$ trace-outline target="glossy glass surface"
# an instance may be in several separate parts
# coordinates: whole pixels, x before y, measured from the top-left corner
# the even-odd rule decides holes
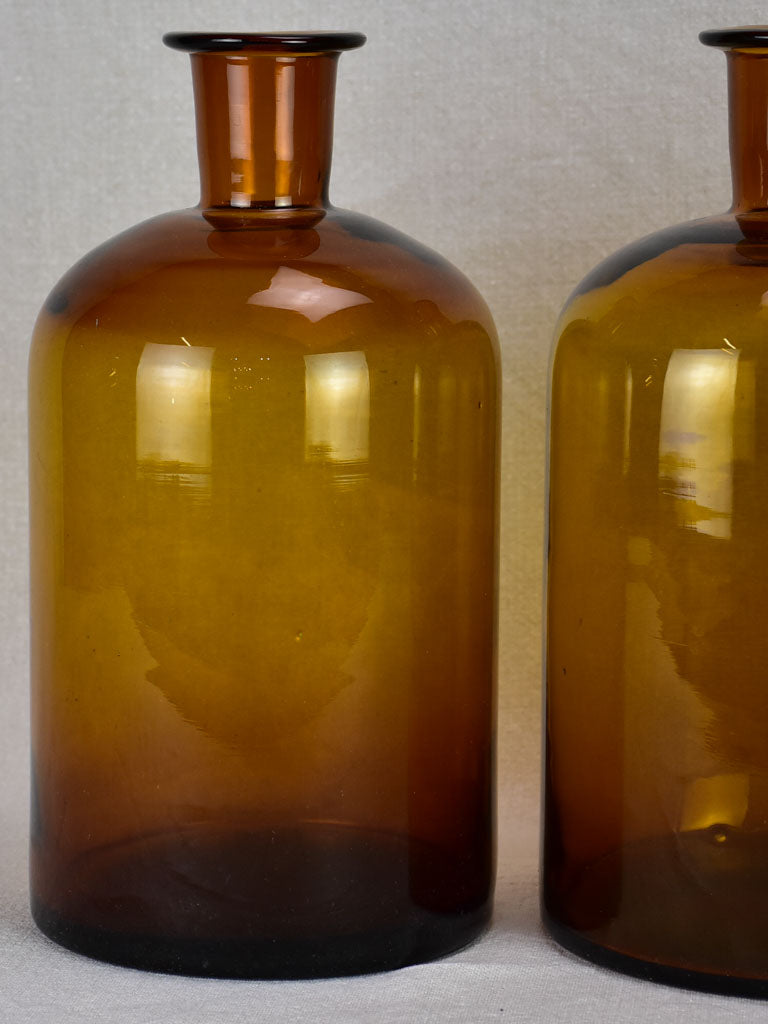
[[[156,218],[103,245],[74,268],[54,290],[39,318],[30,361],[34,770],[32,862],[33,911],[43,931],[78,951],[144,968],[225,976],[308,976],[384,969],[439,955],[474,938],[490,914],[493,873],[493,775],[497,418],[496,341],[488,310],[471,285],[439,256],[373,220],[334,209],[324,200],[330,153],[330,103],[336,55],[202,54],[193,57],[201,139],[202,207]]]
[[[607,260],[584,282],[563,312],[552,383],[546,816],[543,897],[545,919],[556,939],[583,956],[647,977],[710,989],[768,995],[768,699],[765,682],[768,659],[768,351],[768,244],[764,129],[768,107],[768,52],[749,49],[729,53],[735,200],[732,213],[653,235]]]

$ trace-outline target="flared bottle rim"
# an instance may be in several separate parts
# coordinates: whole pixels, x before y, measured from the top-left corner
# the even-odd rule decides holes
[[[164,34],[163,43],[171,48],[191,53],[240,51],[307,53],[337,52],[357,48],[366,43],[366,37],[363,33],[332,31],[303,32],[231,33],[215,32],[172,32]]]
[[[699,35],[700,42],[706,45],[723,49],[768,49],[768,25],[754,25],[719,29],[703,30]]]

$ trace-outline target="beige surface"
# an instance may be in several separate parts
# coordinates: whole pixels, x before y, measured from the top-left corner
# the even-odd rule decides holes
[[[59,1020],[232,1021],[268,1020],[595,1020],[676,1020],[702,1006],[714,1020],[745,1020],[765,1013],[759,1004],[675,992],[595,971],[554,951],[539,933],[535,908],[545,394],[550,333],[559,308],[576,282],[597,260],[625,242],[667,224],[724,209],[729,197],[725,108],[725,60],[695,41],[699,29],[767,20],[764,4],[686,0],[473,0],[260,0],[166,0],[162,5],[144,0],[0,0],[0,99],[3,109],[0,164],[4,186],[5,241],[0,356],[4,550],[1,616],[4,694],[0,751],[0,835],[8,845],[0,864],[0,987],[14,1022]],[[435,247],[468,273],[489,301],[502,337],[505,389],[500,655],[501,878],[498,923],[488,939],[452,960],[371,980],[295,985],[246,985],[159,978],[90,964],[47,944],[27,923],[23,869],[26,808],[26,519],[24,407],[26,345],[37,308],[62,272],[90,247],[149,215],[196,202],[197,184],[188,57],[163,49],[158,37],[168,29],[282,29],[347,27],[368,33],[367,48],[341,57],[332,197],[337,204],[372,214]]]

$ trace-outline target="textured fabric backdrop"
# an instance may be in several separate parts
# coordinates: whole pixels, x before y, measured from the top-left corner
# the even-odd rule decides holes
[[[759,22],[768,16],[758,3],[654,0],[419,0],[165,0],[0,0],[0,101],[3,113],[0,158],[5,201],[0,352],[3,549],[0,617],[3,690],[0,753],[0,998],[10,1024],[76,1021],[196,1022],[241,1021],[647,1021],[764,1019],[765,1007],[742,1000],[694,995],[615,976],[562,954],[541,934],[536,908],[543,524],[546,378],[552,325],[567,294],[596,261],[628,240],[669,224],[725,209],[729,202],[724,58],[696,42],[699,29]],[[446,961],[373,978],[308,983],[229,983],[166,978],[95,964],[58,949],[34,931],[26,911],[27,649],[25,385],[27,340],[38,308],[57,279],[76,259],[102,240],[150,215],[197,202],[197,185],[189,59],[162,47],[159,36],[168,29],[284,30],[311,28],[355,29],[368,33],[369,45],[340,59],[332,197],[336,204],[372,214],[441,251],[470,276],[491,305],[501,337],[504,367],[504,419],[500,633],[500,870],[497,921],[485,940]]]

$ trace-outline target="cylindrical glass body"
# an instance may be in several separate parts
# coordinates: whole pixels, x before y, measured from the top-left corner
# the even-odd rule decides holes
[[[765,165],[768,100],[768,30],[705,33],[702,41],[729,48],[735,203],[731,214],[664,231],[625,249],[596,269],[577,290],[563,313],[554,363],[551,403],[550,524],[548,603],[546,805],[543,908],[548,927],[562,944],[591,959],[655,979],[712,989],[768,993],[768,700],[765,682],[768,660],[768,235]]]
[[[76,266],[52,292],[35,329],[30,372],[33,749],[32,900],[36,922],[52,938],[89,955],[146,968],[223,976],[312,976],[384,969],[436,956],[469,942],[489,919],[493,876],[493,779],[497,430],[497,351],[491,316],[472,286],[439,256],[373,220],[334,209],[325,201],[334,67],[346,39],[312,37],[304,49],[288,38],[248,37],[240,47],[178,37],[172,43],[194,50],[203,190],[202,207],[156,218],[107,243]]]

